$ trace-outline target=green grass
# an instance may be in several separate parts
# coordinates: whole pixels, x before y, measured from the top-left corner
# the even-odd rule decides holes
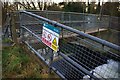
[[[21,69],[21,66],[29,62],[30,58],[24,53],[23,49],[17,46],[13,46],[15,47],[7,47],[3,48],[2,53],[2,59],[3,69],[3,73],[10,73],[14,71],[18,72],[21,71],[22,67]]]
[[[46,70],[47,71],[45,67],[37,62],[36,61],[33,57],[32,55],[32,57],[25,52],[21,47],[14,45],[16,46],[7,47],[3,47],[2,54],[2,77],[5,78],[43,78],[56,77],[55,73],[53,76],[53,74],[51,75],[47,74],[43,74],[43,70]]]
[[[6,43],[11,43],[12,41],[10,39],[6,38],[1,40],[3,41],[1,42]]]

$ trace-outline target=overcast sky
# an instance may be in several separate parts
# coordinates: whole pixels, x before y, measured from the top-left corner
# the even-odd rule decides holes
[[[99,0],[45,0],[44,1],[49,2],[56,2],[57,3],[65,1],[76,1],[89,2],[87,1],[92,2],[98,2]],[[2,2],[6,1],[11,2],[16,1],[20,2],[19,1],[21,2],[22,1],[31,1],[35,2],[42,1],[44,0],[1,0],[4,1]],[[120,0],[101,0],[99,1],[102,2],[100,1],[105,2],[119,2]]]

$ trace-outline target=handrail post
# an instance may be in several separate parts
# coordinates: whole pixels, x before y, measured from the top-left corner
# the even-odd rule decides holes
[[[23,37],[24,33],[24,29],[21,28],[23,23],[22,22],[22,13],[19,13],[20,26],[20,35],[21,39],[20,40],[20,44],[24,39],[24,35]]]
[[[12,27],[11,23],[12,19],[11,17],[11,13],[9,13],[9,19],[10,17],[9,23],[10,31],[10,35],[11,39],[13,39],[12,34]]]
[[[53,50],[49,48],[50,59],[49,66],[49,70],[48,71],[50,75],[51,71],[51,67],[52,69],[51,65],[53,61],[53,55],[54,57],[53,52]]]

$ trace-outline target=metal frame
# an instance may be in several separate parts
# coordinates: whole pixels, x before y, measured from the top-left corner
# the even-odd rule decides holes
[[[55,21],[50,20],[41,16],[39,16],[30,12],[24,11],[20,11],[20,13],[24,13],[30,15],[34,17],[45,21],[49,23],[54,25],[55,26],[59,26],[60,27],[68,30],[76,33],[80,35],[90,39],[104,45],[114,49],[120,51],[120,46],[116,45],[105,40],[103,40],[99,38],[92,36],[88,34],[86,34],[78,30],[74,29],[70,27],[59,23]]]
[[[39,16],[30,12],[24,11],[20,11],[20,20],[21,18],[21,14],[26,14],[33,17],[39,19],[37,20],[41,20],[47,22],[48,22],[48,23],[61,28],[62,29],[64,29],[79,35],[85,37],[83,38],[87,38],[98,43],[103,44],[101,45],[109,47],[118,51],[120,51],[120,46],[116,45],[105,40],[103,40],[101,39],[90,35],[82,32],[78,30],[74,29],[70,27],[59,23],[55,21],[53,21],[49,19],[45,18],[41,16]],[[94,78],[94,79],[98,80],[96,76],[95,76],[82,66],[80,65],[76,62],[61,52],[59,50],[58,54],[65,60],[66,60],[66,62],[73,66],[74,66],[75,69],[81,70],[85,74],[90,76],[90,78]],[[40,59],[41,58],[49,67],[50,68],[52,68],[61,78],[65,79],[65,77],[58,71],[53,67],[46,62],[46,60],[41,56],[43,55],[41,55],[33,48],[28,44],[30,43],[25,42],[26,45],[35,53],[36,53],[37,57],[38,55]],[[33,34],[34,39],[35,38],[40,42],[41,42],[41,38],[34,33],[23,25],[21,24],[20,23],[21,29],[27,30],[25,31],[29,32],[32,36]],[[80,71],[79,73],[81,73]]]

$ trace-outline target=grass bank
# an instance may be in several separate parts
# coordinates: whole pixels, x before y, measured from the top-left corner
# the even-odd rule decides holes
[[[58,78],[58,76],[53,73],[52,74],[48,74],[48,70],[44,67],[44,65],[39,64],[36,60],[30,57],[30,55],[26,54],[26,52],[20,47],[15,45],[13,46],[7,47],[3,47],[2,52],[2,77],[5,78]]]

